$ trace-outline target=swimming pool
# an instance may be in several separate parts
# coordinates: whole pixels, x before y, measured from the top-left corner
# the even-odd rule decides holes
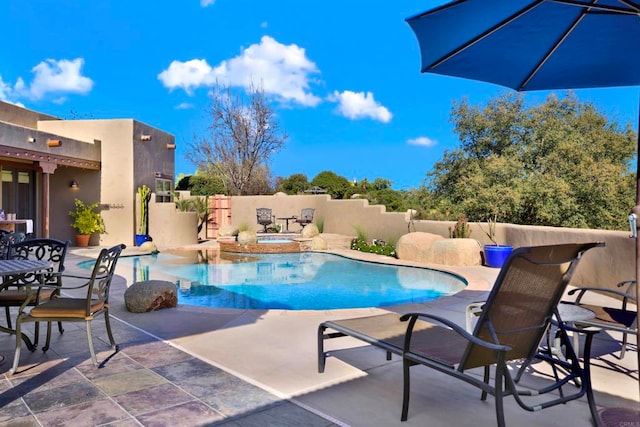
[[[408,303],[426,302],[442,296],[456,293],[466,287],[466,281],[459,276],[431,269],[399,266],[359,261],[332,254],[312,252],[277,254],[231,254],[215,251],[187,251],[172,253],[163,253],[138,257],[123,257],[119,260],[117,273],[126,276],[129,283],[142,280],[167,280],[178,284],[178,303],[211,307],[250,309],[323,310],[330,309],[380,307]]]

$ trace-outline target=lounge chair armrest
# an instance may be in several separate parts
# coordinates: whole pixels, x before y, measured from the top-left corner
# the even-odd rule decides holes
[[[579,333],[586,334],[595,335],[603,330],[599,328],[592,328],[594,329],[583,327],[578,327],[574,326],[573,322],[567,322],[563,321],[562,328],[566,330],[566,331]],[[552,318],[551,323],[556,326],[560,323],[554,318]]]
[[[575,303],[579,303],[586,292],[590,291],[609,294],[618,296],[628,300],[637,301],[637,299],[634,295],[624,292],[613,289],[602,288],[596,287],[581,287],[579,288],[573,289],[568,292],[568,295],[573,295],[577,293],[579,294],[576,298]]]
[[[408,351],[412,332],[416,321],[422,318],[433,320],[450,328],[472,343],[492,350],[504,352],[511,350],[511,346],[497,344],[485,341],[469,333],[463,328],[448,319],[438,316],[432,315],[425,313],[407,313],[400,317],[400,321],[409,321],[409,323],[405,337],[405,346],[404,351]]]

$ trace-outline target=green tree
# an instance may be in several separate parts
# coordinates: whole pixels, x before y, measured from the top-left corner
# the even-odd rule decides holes
[[[444,156],[427,175],[427,184],[440,206],[448,206],[460,213],[466,213],[472,221],[484,220],[491,215],[497,215],[499,221],[521,224],[610,229],[627,229],[627,214],[634,203],[634,176],[628,168],[635,155],[635,135],[629,123],[624,128],[615,122],[611,122],[590,103],[580,103],[571,92],[561,99],[551,94],[542,105],[529,107],[525,105],[523,95],[509,94],[490,100],[484,108],[470,106],[465,100],[454,104],[451,119],[460,140],[460,148],[445,152]]]
[[[252,179],[263,180],[265,176],[264,172],[272,156],[282,148],[287,138],[286,132],[281,131],[273,109],[268,105],[263,89],[251,86],[245,98],[232,92],[229,87],[221,86],[213,89],[209,113],[211,121],[209,127],[210,133],[209,137],[195,137],[187,153],[187,158],[202,170],[212,170],[223,182],[228,194],[240,195],[247,194],[255,194],[256,188],[263,188],[259,183],[251,183]]]
[[[276,191],[278,191],[293,195],[301,193],[310,187],[307,176],[308,175],[300,173],[291,175],[287,178],[282,178],[276,186]]]
[[[226,194],[222,180],[215,176],[208,175],[203,172],[199,172],[194,175],[187,175],[182,177],[178,182],[175,189],[181,191],[190,191],[192,195],[197,195],[204,196],[218,194]]]
[[[313,186],[317,186],[322,188],[335,199],[342,199],[346,197],[350,189],[351,185],[349,180],[330,171],[323,171],[314,177],[311,183]]]

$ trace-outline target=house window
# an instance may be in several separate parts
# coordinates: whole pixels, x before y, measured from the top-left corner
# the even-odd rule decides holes
[[[156,202],[159,203],[172,202],[172,180],[160,178],[156,178],[155,183],[156,191],[155,189],[156,198]]]

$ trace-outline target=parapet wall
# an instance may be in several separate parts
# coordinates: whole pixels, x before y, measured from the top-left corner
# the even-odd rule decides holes
[[[356,237],[360,230],[370,239],[381,239],[395,243],[402,235],[412,231],[421,231],[449,237],[449,228],[454,225],[455,221],[435,221],[419,220],[411,221],[408,213],[386,212],[386,207],[379,205],[369,205],[368,201],[359,199],[347,200],[333,200],[327,195],[275,195],[271,196],[233,196],[231,202],[231,222],[237,226],[244,224],[256,231],[263,229],[256,222],[256,208],[262,207],[271,208],[276,217],[299,215],[302,208],[315,208],[314,223],[323,223],[322,232]],[[591,249],[574,275],[573,284],[594,285],[612,287],[615,283],[635,277],[635,240],[629,237],[629,231],[614,231],[502,224],[497,224],[496,236],[498,243],[509,244],[515,247],[577,242],[604,241],[607,247]],[[470,237],[478,240],[480,244],[491,243],[481,227],[487,230],[486,224],[470,223],[472,231]],[[284,221],[276,220],[279,224]]]

